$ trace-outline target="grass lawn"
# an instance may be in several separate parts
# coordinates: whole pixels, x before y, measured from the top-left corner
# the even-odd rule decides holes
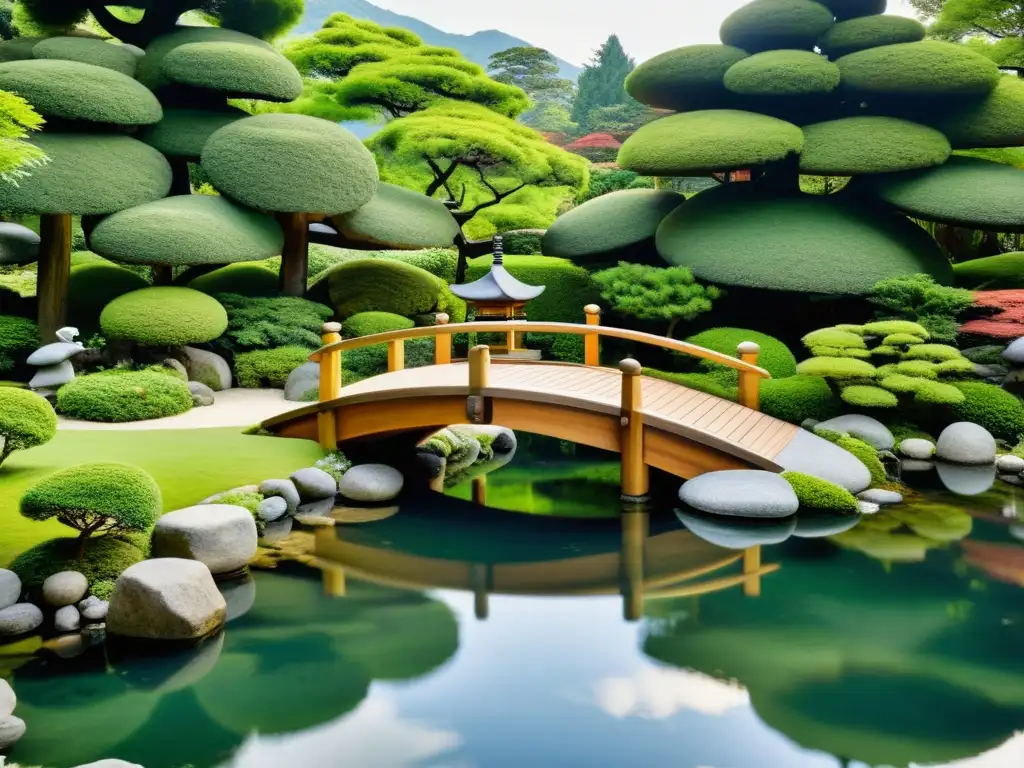
[[[286,477],[295,470],[310,465],[323,454],[314,441],[243,435],[237,428],[224,429],[129,431],[61,431],[49,444],[11,455],[0,470],[0,566],[6,565],[19,553],[40,542],[58,536],[74,535],[72,530],[56,522],[32,522],[19,514],[19,500],[25,490],[47,474],[78,464],[98,462],[119,462],[137,466],[152,474],[162,490],[165,512],[182,508],[218,492],[276,477]]]

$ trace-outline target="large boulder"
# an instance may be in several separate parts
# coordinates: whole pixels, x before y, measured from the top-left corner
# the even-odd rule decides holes
[[[1001,354],[1002,358],[1011,364],[1019,366],[1024,364],[1024,338],[1019,338],[1008,345],[1006,349]]]
[[[107,618],[107,632],[111,635],[144,639],[177,641],[199,639],[216,631],[224,624],[226,617],[226,604],[213,579],[209,568],[201,562],[174,558],[158,558],[137,563],[122,573],[115,585]]]
[[[798,498],[789,483],[778,474],[759,470],[727,470],[706,473],[684,483],[679,492],[680,499],[689,506],[706,513],[738,517],[763,518],[783,518],[795,514],[799,507]]]
[[[284,499],[287,504],[287,510],[288,514],[294,514],[301,502],[299,492],[292,480],[288,479],[270,479],[265,481],[258,486],[258,492],[265,497],[279,497]]]
[[[7,717],[13,713],[17,704],[17,699],[15,694],[9,683],[0,677],[0,718]]]
[[[877,450],[884,451],[892,450],[895,446],[895,438],[885,425],[873,417],[857,414],[847,414],[819,423],[819,428],[842,433],[846,433],[867,443]]]
[[[403,487],[404,481],[402,473],[392,467],[382,464],[368,464],[353,467],[346,472],[338,486],[339,494],[353,501],[374,503],[390,501],[399,495]]]
[[[0,611],[0,637],[12,637],[26,634],[38,628],[43,622],[43,613],[37,606],[27,603],[19,603]]]
[[[232,374],[230,366],[224,358],[215,353],[191,347],[184,347],[183,351],[186,356],[186,367],[189,379],[204,384],[215,392],[230,389],[232,385]]]
[[[956,464],[972,465],[993,464],[996,457],[996,440],[985,428],[971,422],[959,422],[948,426],[941,434],[936,445],[936,457],[940,460]]]
[[[42,587],[43,598],[47,604],[56,608],[74,605],[84,598],[88,590],[88,579],[82,574],[75,571],[64,571],[52,575],[45,580]]]
[[[22,586],[20,578],[12,571],[5,569],[0,569],[0,610],[5,609],[17,603],[22,591]]]
[[[296,488],[303,503],[313,502],[334,497],[338,491],[337,481],[328,473],[315,467],[308,467],[294,472],[290,477]]]
[[[254,518],[248,510],[239,506],[219,504],[205,504],[191,507],[169,513],[160,518],[153,531],[152,548],[154,558],[181,558],[200,561],[214,574],[230,573],[244,568],[257,552],[258,534]]]
[[[304,402],[309,400],[311,393],[319,391],[320,363],[308,362],[294,369],[287,378],[284,391],[285,400],[291,402]]]

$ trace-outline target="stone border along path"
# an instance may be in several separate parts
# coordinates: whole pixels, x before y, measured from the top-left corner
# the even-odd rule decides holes
[[[259,424],[264,420],[293,410],[302,404],[285,401],[283,390],[271,389],[242,389],[238,388],[215,393],[215,402],[213,406],[196,407],[185,413],[160,419],[120,423],[92,422],[59,417],[59,430],[172,430],[233,427],[248,427]]]

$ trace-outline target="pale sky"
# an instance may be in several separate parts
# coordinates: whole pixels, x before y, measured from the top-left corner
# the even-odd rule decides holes
[[[371,0],[375,5],[418,18],[448,32],[467,34],[486,29],[499,29],[547,49],[566,60],[579,64],[589,59],[593,50],[612,34],[619,34],[627,52],[640,62],[669,49],[691,44],[719,42],[718,30],[723,18],[750,0]],[[889,13],[913,15],[906,0],[889,0]]]

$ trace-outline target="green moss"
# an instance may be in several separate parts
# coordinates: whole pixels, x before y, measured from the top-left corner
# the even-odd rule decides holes
[[[958,263],[953,266],[956,283],[964,288],[979,290],[1008,290],[1024,288],[1024,252],[1012,252]]]
[[[902,351],[895,347],[883,344],[871,350],[871,355],[876,357],[893,358],[898,358],[902,356]]]
[[[272,218],[237,205],[222,197],[205,195],[187,195],[170,197],[122,211],[106,218],[93,231],[90,244],[97,253],[115,260],[130,263],[178,266],[225,264],[266,259],[280,254],[284,238],[279,224]]]
[[[965,401],[965,395],[952,385],[933,381],[922,380],[922,384],[915,389],[915,402],[927,405],[958,405]]]
[[[292,64],[280,53],[244,42],[213,41],[190,43],[176,47],[164,56],[161,66],[161,75],[172,82],[219,92],[234,98],[251,98],[267,101],[288,102],[300,97],[303,89],[302,77]]]
[[[729,91],[746,96],[795,96],[830,93],[840,85],[840,74],[837,66],[823,57],[810,51],[792,50],[773,50],[757,54],[742,60],[733,65],[724,76],[724,84]]]
[[[975,373],[975,364],[963,357],[946,360],[938,363],[936,369],[940,376],[973,376]]]
[[[228,265],[191,280],[187,287],[212,296],[228,293],[248,297],[274,297],[280,293],[278,277],[276,273],[258,263],[239,263]]]
[[[47,38],[39,36],[28,36],[26,37],[16,37],[10,40],[0,41],[0,62],[28,60],[33,59],[33,50],[36,45]]]
[[[894,371],[899,374],[933,380],[937,379],[938,375],[934,364],[924,360],[907,360],[895,364]]]
[[[234,492],[225,494],[216,498],[216,503],[218,504],[238,506],[247,509],[255,518],[259,505],[264,499],[263,495],[257,492]]]
[[[34,546],[17,556],[9,567],[21,578],[24,588],[31,593],[38,593],[43,583],[49,576],[68,570],[77,571],[85,575],[92,587],[91,592],[102,599],[107,599],[95,591],[101,582],[114,582],[123,571],[146,558],[146,553],[132,541],[113,534],[92,538],[85,548],[84,557],[80,560],[77,555],[78,542],[76,538],[56,538]]]
[[[434,247],[450,247],[460,233],[459,226],[446,206],[441,202],[415,191],[389,184],[380,183],[372,200],[353,211],[333,217],[329,222],[349,241],[397,250],[410,250]]]
[[[906,360],[924,360],[937,363],[962,359],[962,354],[956,347],[940,344],[919,344],[906,351],[904,358]]]
[[[790,377],[796,374],[796,359],[790,350],[780,341],[772,336],[747,329],[735,328],[714,328],[687,338],[685,342],[733,356],[737,356],[737,347],[744,342],[755,342],[761,347],[757,365],[769,371],[775,379]],[[733,369],[702,360],[700,364],[704,370],[724,375],[723,381],[738,382],[738,373]]]
[[[653,107],[683,111],[721,107],[724,100],[730,98],[723,85],[723,77],[730,67],[749,56],[746,51],[728,45],[703,44],[683,47],[660,54],[638,66],[627,78],[625,86],[628,93],[636,100]]]
[[[247,117],[248,113],[232,107],[226,107],[222,109],[213,110],[178,108],[169,108],[164,110],[163,118],[159,122],[140,131],[138,138],[168,156],[198,160],[206,142],[214,132],[242,118]]]
[[[260,114],[237,121],[215,132],[203,148],[201,165],[218,191],[248,206],[262,210],[286,212],[348,213],[370,202],[377,190],[378,174],[374,157],[354,135],[335,123],[302,114]]]
[[[542,251],[548,256],[564,257],[581,264],[641,260],[655,253],[654,240],[658,227],[668,214],[686,201],[678,192],[667,190],[628,189],[599,196],[573,209],[559,217],[543,236]],[[636,253],[637,259],[628,258]]]
[[[885,423],[895,438],[896,445],[899,446],[904,440],[911,439],[923,439],[935,444],[935,438],[916,424],[908,421],[900,420],[890,420]]]
[[[136,73],[136,78],[152,90],[157,90],[171,83],[162,72],[164,58],[178,47],[195,43],[221,42],[246,44],[265,50],[273,50],[273,46],[255,37],[230,29],[208,26],[181,26],[172,32],[152,40],[146,47],[146,55],[139,63]]]
[[[915,19],[893,15],[866,15],[861,17],[839,22],[830,27],[818,40],[818,47],[833,60],[858,51],[894,44],[916,42],[924,39],[926,32],[925,26]]]
[[[882,347],[904,347],[917,345],[921,345],[925,342],[919,337],[914,335],[902,333],[897,333],[885,336],[882,342]]]
[[[1024,210],[1013,201],[1024,194],[1024,172],[1013,167],[973,157],[952,156],[943,166],[926,170],[884,175],[872,179],[871,186],[880,197],[890,204],[916,218],[979,229],[1007,232],[1024,231]]]
[[[119,423],[162,418],[186,412],[192,408],[192,397],[186,384],[176,377],[152,371],[132,371],[128,372],[108,372],[79,376],[59,390],[57,400],[57,411],[69,417],[89,421]]]
[[[226,311],[221,304],[211,297],[190,288],[167,286],[146,288],[126,294],[112,301],[102,312],[100,322],[104,335],[109,338],[129,340],[145,346],[182,346],[207,342],[217,338],[226,330],[228,322]]]
[[[866,466],[871,475],[872,486],[876,486],[885,483],[887,479],[885,469],[874,448],[867,443],[863,441],[848,435],[844,435],[835,441],[838,446],[851,453]]]
[[[779,49],[812,49],[817,39],[833,24],[833,13],[821,4],[807,0],[755,0],[738,9],[726,18],[720,29],[720,37],[723,43],[751,52]]]
[[[290,346],[273,349],[257,350],[236,355],[234,369],[238,386],[244,388],[283,388],[290,373],[297,368],[309,361],[310,350],[302,347]]]
[[[801,341],[808,348],[827,346],[842,349],[848,348],[859,349],[866,349],[866,343],[860,335],[834,328],[824,328],[812,332],[804,336]]]
[[[235,354],[260,349],[272,349],[280,347],[298,346],[311,351],[318,349],[322,344],[322,326],[333,314],[333,310],[326,306],[295,297],[250,297],[233,294],[218,294],[217,298],[226,309],[228,316],[228,329],[216,342],[216,346]]]
[[[168,162],[157,150],[128,136],[114,135],[59,133],[45,133],[32,136],[30,141],[51,159],[47,164],[33,169],[29,178],[19,179],[18,185],[0,184],[0,210],[12,213],[51,214],[105,215],[165,197],[171,188],[172,173]]]
[[[0,464],[4,461],[15,451],[28,449],[45,444],[53,438],[57,431],[57,419],[53,409],[47,400],[34,392],[13,387],[0,387],[0,436],[3,440],[3,445],[0,449]]]
[[[1006,347],[1005,344],[990,344],[967,348],[962,351],[962,355],[973,363],[984,365],[993,365],[997,364],[1001,365],[1005,363],[1002,354]]]
[[[1024,436],[1024,406],[1018,398],[998,386],[989,383],[964,381],[951,384],[965,395],[965,401],[951,408],[956,421],[968,421],[978,424],[986,429],[996,438],[1015,444]]]
[[[818,123],[803,127],[805,139],[800,161],[800,169],[803,174],[837,176],[850,176],[862,174],[885,173],[932,167],[944,163],[951,154],[950,142],[939,130],[923,125],[891,117],[859,116]]]
[[[891,392],[880,387],[861,385],[854,385],[843,388],[841,392],[841,399],[849,405],[860,408],[894,408],[898,406],[899,402],[896,396]]]
[[[878,282],[887,278],[924,273],[932,275],[941,283],[952,282],[949,261],[930,235],[905,217],[856,202],[844,196],[779,195],[777,191],[757,183],[727,184],[698,194],[667,217],[659,229],[656,242],[659,253],[671,264],[690,268],[697,279],[717,284],[811,293],[864,295],[870,293]]]
[[[342,264],[328,271],[318,282],[325,282],[328,287],[331,302],[338,314],[343,319],[362,312],[378,311],[407,316],[431,311],[436,307],[441,290],[441,282],[425,270],[401,262],[373,259],[361,259]]]
[[[403,316],[387,312],[363,312],[350,317],[343,325],[343,335],[347,338],[353,338],[400,330],[412,329],[415,325],[413,321]]]
[[[139,58],[129,49],[122,45],[109,43],[102,40],[72,36],[60,36],[46,39],[36,44],[32,49],[32,56],[37,59],[53,59],[78,62],[106,68],[133,78]]]
[[[946,135],[954,148],[958,149],[986,147],[1017,147],[1024,144],[1024,81],[1015,76],[1004,76],[999,79],[997,87],[984,97],[953,109],[937,111],[931,122]]]
[[[766,115],[736,110],[708,110],[668,116],[644,125],[625,142],[619,152],[618,166],[641,174],[655,176],[678,176],[697,175],[734,169],[743,169],[779,161],[800,152],[804,141],[803,132],[795,125]]]
[[[9,373],[24,365],[26,358],[41,345],[37,326],[33,321],[22,317],[1,315],[0,320],[0,373]]]
[[[843,88],[863,94],[918,98],[925,97],[978,96],[986,94],[996,87],[1001,76],[998,68],[992,60],[964,46],[933,40],[896,44],[861,51],[841,57],[837,63],[841,71]]]
[[[924,340],[929,339],[929,332],[921,324],[910,321],[896,320],[886,320],[868,323],[862,326],[866,335],[886,337],[896,334],[905,334],[914,336]]]
[[[841,403],[824,378],[804,375],[780,379],[762,380],[760,387],[760,403],[762,412],[773,417],[798,425],[809,419],[823,421],[838,415],[841,411]]]
[[[861,336],[865,335],[864,325],[848,324],[838,324],[833,327],[837,330],[844,331],[849,333],[853,333]]]
[[[108,263],[98,261],[73,267],[70,272],[68,288],[68,323],[80,330],[84,339],[100,329],[100,316],[104,307],[112,301],[128,293],[148,287],[148,283],[137,274],[121,267]]]
[[[811,376],[819,376],[837,380],[868,379],[874,378],[877,373],[875,366],[863,360],[848,358],[814,357],[801,362],[797,367],[797,374]]]
[[[36,111],[45,116],[70,120],[129,126],[148,125],[158,122],[162,116],[162,109],[158,100],[147,88],[129,76],[107,68],[78,62],[53,59],[37,59],[0,64],[0,89],[20,95],[32,104]]]
[[[530,320],[556,322],[583,323],[585,318],[583,308],[588,304],[599,303],[600,293],[590,274],[584,269],[565,259],[542,256],[509,256],[504,258],[504,265],[511,274],[521,281],[534,285],[544,285],[547,289],[538,297],[527,303],[526,312]],[[491,268],[491,257],[474,260],[467,272],[467,282],[482,278]]]
[[[846,489],[811,475],[798,472],[788,471],[781,474],[789,483],[799,500],[801,508],[842,512],[857,513],[859,509],[857,499]]]

